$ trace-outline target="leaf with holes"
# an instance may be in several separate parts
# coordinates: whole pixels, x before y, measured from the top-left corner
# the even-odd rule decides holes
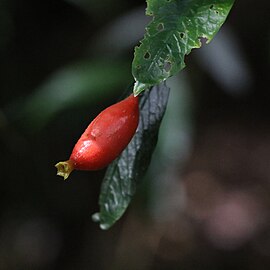
[[[159,83],[165,80],[185,67],[184,59],[185,55],[189,54],[192,49],[201,47],[201,38],[207,38],[207,43],[211,41],[224,22],[235,0],[147,0],[147,7],[146,14],[154,17],[146,29],[146,33],[139,47],[135,47],[135,54],[132,66],[132,72],[136,82],[134,88],[134,93],[138,94],[147,88]]]
[[[161,85],[153,87],[150,91],[144,92],[142,97],[140,97],[140,119],[138,128],[133,138],[127,147],[122,153],[108,168],[103,181],[99,198],[100,212],[93,215],[93,220],[99,222],[102,229],[108,229],[122,216],[129,204],[135,192],[136,188],[146,171],[150,163],[151,157],[157,142],[159,127],[165,111],[169,94],[169,89],[163,82]]]

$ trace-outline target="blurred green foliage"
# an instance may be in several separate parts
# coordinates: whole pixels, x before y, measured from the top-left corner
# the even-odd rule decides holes
[[[96,103],[105,96],[112,96],[113,92],[112,89],[122,88],[125,81],[127,85],[132,79],[129,70],[129,64],[122,62],[124,63],[99,59],[98,61],[76,63],[66,67],[52,75],[38,88],[21,104],[16,103],[12,105],[11,109],[12,111],[16,105],[16,115],[11,116],[18,120],[25,121],[28,128],[33,130],[44,127],[55,115],[62,111],[69,109],[75,109],[83,105],[90,105]]]

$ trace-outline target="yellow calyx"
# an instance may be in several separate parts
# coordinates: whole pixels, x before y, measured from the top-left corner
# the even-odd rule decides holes
[[[69,176],[71,172],[72,172],[74,168],[72,162],[70,160],[66,160],[68,161],[58,162],[55,166],[57,169],[57,175],[62,176],[64,179],[65,181]]]

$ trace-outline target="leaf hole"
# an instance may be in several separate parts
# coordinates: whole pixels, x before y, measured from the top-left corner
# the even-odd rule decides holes
[[[164,29],[164,24],[163,23],[159,23],[157,26],[157,30],[159,31],[163,31]]]
[[[181,32],[179,34],[181,39],[183,39],[185,37],[185,33]]]
[[[219,11],[214,12],[217,14],[219,14]]]
[[[208,40],[208,38],[206,37],[200,37],[199,40],[201,44],[201,46],[203,46],[207,44]]]
[[[137,65],[136,68],[137,69],[141,69],[141,65]]]
[[[164,68],[166,72],[169,72],[171,70],[172,66],[171,62],[169,61],[165,61]]]
[[[214,5],[211,5],[210,8],[212,11],[214,7]]]
[[[146,52],[144,55],[144,59],[148,60],[148,58],[149,60],[151,56],[149,52]]]

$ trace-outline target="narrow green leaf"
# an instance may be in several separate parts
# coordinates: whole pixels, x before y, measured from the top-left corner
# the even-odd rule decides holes
[[[155,148],[157,142],[159,127],[166,109],[169,93],[169,89],[164,83],[154,87],[149,91],[145,91],[140,98],[140,119],[138,128],[133,138],[127,147],[122,153],[108,168],[103,181],[99,198],[100,212],[93,215],[93,220],[100,223],[100,227],[103,229],[108,229],[123,215],[131,200],[136,190],[137,185],[145,173],[150,163],[152,154]]]
[[[201,38],[205,38],[210,42],[224,22],[235,0],[147,0],[148,7],[146,13],[154,17],[146,29],[146,33],[139,47],[135,47],[135,54],[132,66],[132,72],[136,81],[149,86],[157,84],[178,72],[185,67],[184,59],[185,55],[189,54],[192,49],[201,47]],[[134,90],[136,92],[136,84]]]
[[[36,131],[45,127],[48,122],[58,113],[73,106],[80,106],[85,104],[94,103],[103,98],[104,95],[109,96],[113,89],[121,88],[119,87],[129,81],[128,64],[121,61],[112,61],[99,59],[99,61],[85,61],[73,63],[57,71],[48,78],[44,83],[34,90],[32,94],[9,105],[7,109],[9,119],[19,122],[25,127],[32,131]],[[104,77],[108,78],[104,81]]]

